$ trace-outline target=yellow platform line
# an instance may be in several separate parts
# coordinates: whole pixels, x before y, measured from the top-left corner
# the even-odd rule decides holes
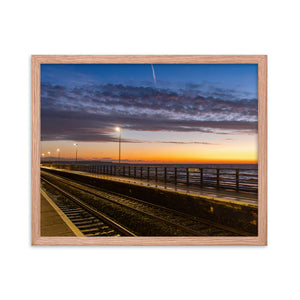
[[[84,235],[74,224],[61,210],[50,198],[45,192],[46,191],[41,190],[41,192],[43,196],[49,203],[54,209],[65,223],[72,231],[75,235],[75,236],[79,237],[83,237]]]

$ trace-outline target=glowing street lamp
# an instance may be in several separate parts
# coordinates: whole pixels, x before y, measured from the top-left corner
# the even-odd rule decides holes
[[[60,156],[60,149],[58,147],[57,152],[57,159],[59,163],[60,158],[59,160]]]
[[[75,152],[76,150],[76,161],[77,163],[77,158],[78,148],[78,144],[76,143],[73,144],[76,148]]]
[[[47,152],[48,156],[48,161],[50,161],[50,156],[51,152]]]
[[[43,163],[45,155],[46,154],[42,153],[42,163]]]
[[[119,131],[119,176],[120,174],[120,167],[121,153],[121,129],[120,127],[116,127],[115,129],[118,133]]]

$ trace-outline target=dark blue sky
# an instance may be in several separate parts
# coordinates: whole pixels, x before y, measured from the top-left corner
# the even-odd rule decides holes
[[[252,96],[256,96],[257,92],[257,64],[189,64],[155,64],[154,68],[157,81],[156,87],[184,87],[188,84],[196,84],[211,83],[222,88],[240,90],[244,92],[249,92]],[[81,64],[71,64],[59,65],[41,65],[42,83],[49,83],[61,85],[74,86],[81,84],[96,84],[115,83],[141,85],[154,85],[151,65],[139,64]]]

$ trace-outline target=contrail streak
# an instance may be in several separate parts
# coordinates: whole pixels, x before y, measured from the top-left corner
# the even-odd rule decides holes
[[[156,78],[155,71],[153,65],[154,64],[151,64],[153,76],[154,83],[156,86]]]

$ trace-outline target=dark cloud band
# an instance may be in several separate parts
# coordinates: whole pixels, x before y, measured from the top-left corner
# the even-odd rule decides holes
[[[41,140],[55,140],[100,141],[105,142],[116,141],[111,129],[116,125],[120,125],[125,129],[139,131],[159,131],[190,132],[225,133],[257,133],[257,98],[249,99],[240,92],[216,88],[215,92],[212,88],[209,93],[199,90],[192,89],[180,90],[161,89],[150,87],[141,87],[107,84],[109,85],[85,85],[71,89],[66,87],[48,84],[42,84],[41,91]]]

